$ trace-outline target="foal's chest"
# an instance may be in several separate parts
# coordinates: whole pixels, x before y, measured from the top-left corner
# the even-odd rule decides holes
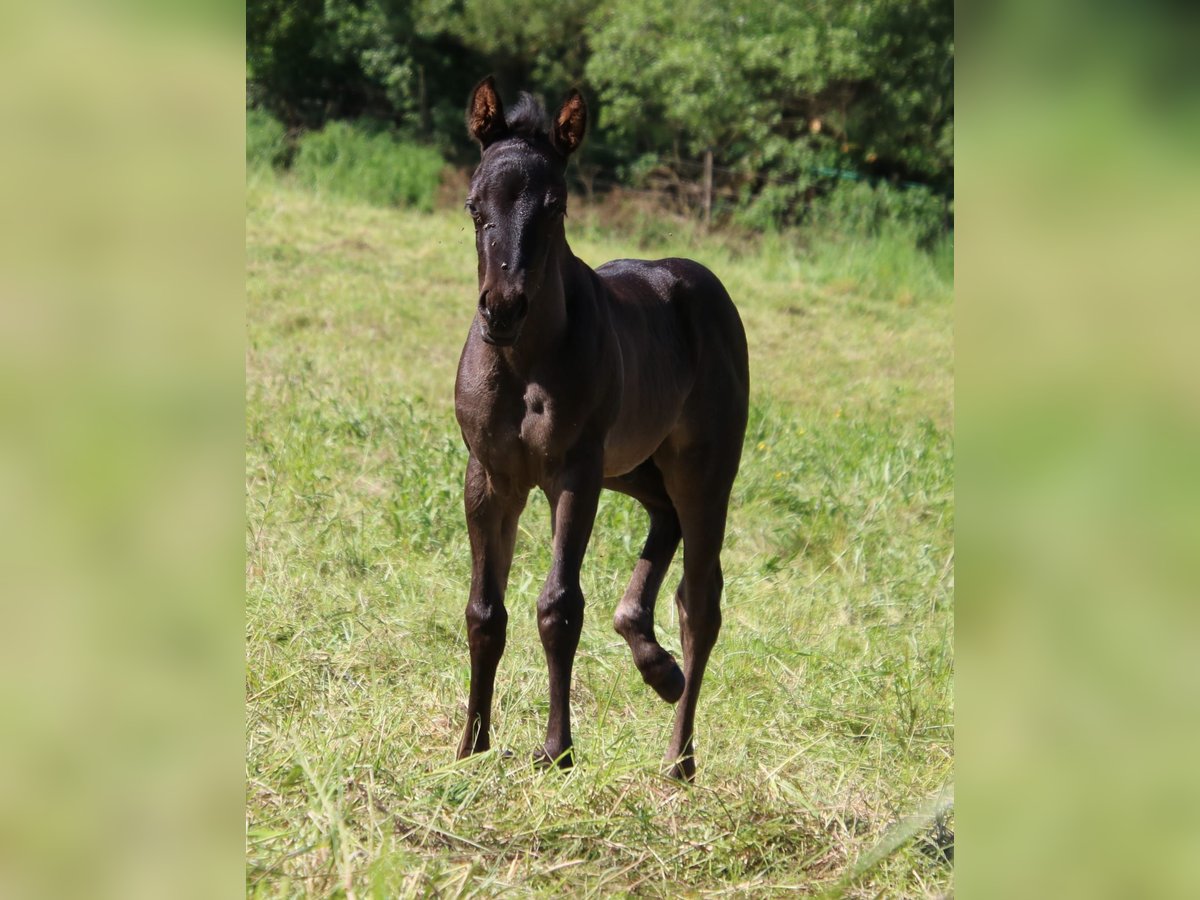
[[[558,446],[560,442],[567,437],[563,429],[557,403],[546,390],[537,384],[529,384],[523,393],[517,433],[518,442],[526,451],[543,455],[554,455],[563,448]]]
[[[489,473],[514,479],[528,486],[541,481],[546,473],[555,469],[578,436],[578,425],[565,413],[563,402],[539,382],[523,384],[504,379],[482,383],[461,385],[456,403],[460,425],[470,450]]]

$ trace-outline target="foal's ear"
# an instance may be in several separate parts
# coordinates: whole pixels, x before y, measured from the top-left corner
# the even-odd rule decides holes
[[[507,133],[502,102],[496,89],[494,78],[490,74],[477,84],[473,90],[467,106],[466,121],[469,134],[484,149]]]
[[[583,140],[587,124],[587,106],[579,90],[572,90],[556,115],[551,130],[551,140],[556,149],[565,157],[577,150]]]

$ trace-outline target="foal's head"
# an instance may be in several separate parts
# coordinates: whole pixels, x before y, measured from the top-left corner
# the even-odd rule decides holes
[[[480,332],[486,342],[502,346],[513,345],[545,281],[552,250],[563,245],[563,225],[567,196],[564,173],[569,155],[581,144],[586,127],[587,109],[580,93],[573,90],[551,122],[540,104],[525,92],[507,117],[491,76],[476,85],[467,107],[467,131],[482,147],[482,159],[472,178],[466,206],[474,221],[478,256]]]

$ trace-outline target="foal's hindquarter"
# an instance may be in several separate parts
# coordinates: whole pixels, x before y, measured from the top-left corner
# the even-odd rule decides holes
[[[457,388],[460,425],[471,453],[466,480],[466,509],[473,555],[471,594],[467,612],[472,664],[467,726],[458,755],[488,749],[491,703],[496,667],[504,647],[507,616],[503,603],[519,515],[533,486],[545,491],[552,512],[553,564],[538,600],[538,624],[550,674],[550,712],[545,745],[536,757],[565,766],[572,764],[569,695],[572,666],[582,624],[584,602],[578,579],[602,486],[634,496],[648,511],[651,529],[627,590],[617,607],[613,625],[629,644],[642,678],[667,701],[679,703],[666,758],[673,775],[690,780],[694,775],[692,738],[696,705],[706,664],[720,627],[721,549],[730,490],[737,470],[746,419],[748,376],[744,330],[730,298],[713,274],[689,260],[616,261],[593,272],[566,250],[564,288],[568,324],[556,345],[541,348],[536,358],[524,358],[517,347],[499,348],[480,341],[474,330],[464,349]],[[682,538],[685,570],[675,597],[681,626],[683,670],[657,642],[652,621],[657,594]]]

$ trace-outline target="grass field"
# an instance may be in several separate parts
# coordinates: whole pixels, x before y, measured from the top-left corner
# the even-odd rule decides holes
[[[453,418],[453,372],[475,305],[473,236],[464,212],[379,209],[326,199],[265,175],[248,187],[247,440],[247,888],[250,896],[542,896],[826,893],[851,896],[937,896],[953,891],[953,871],[925,840],[934,807],[953,781],[952,288],[948,265],[889,241],[808,247],[777,237],[746,246],[667,226],[622,237],[586,211],[572,211],[567,232],[576,254],[593,265],[617,256],[693,255],[720,274],[741,310],[750,341],[753,408],[725,546],[724,626],[708,670],[697,723],[698,783],[685,789],[659,776],[673,711],[643,684],[610,620],[645,537],[646,517],[631,499],[605,494],[583,575],[587,607],[572,696],[578,768],[568,774],[535,770],[523,761],[544,737],[548,683],[533,605],[549,564],[546,506],[532,500],[523,519],[508,597],[509,635],[497,682],[494,745],[516,751],[453,762],[469,680],[464,620],[469,558],[460,497],[466,455]],[[659,639],[678,656],[679,638],[670,593],[680,574],[677,558],[658,608]]]

